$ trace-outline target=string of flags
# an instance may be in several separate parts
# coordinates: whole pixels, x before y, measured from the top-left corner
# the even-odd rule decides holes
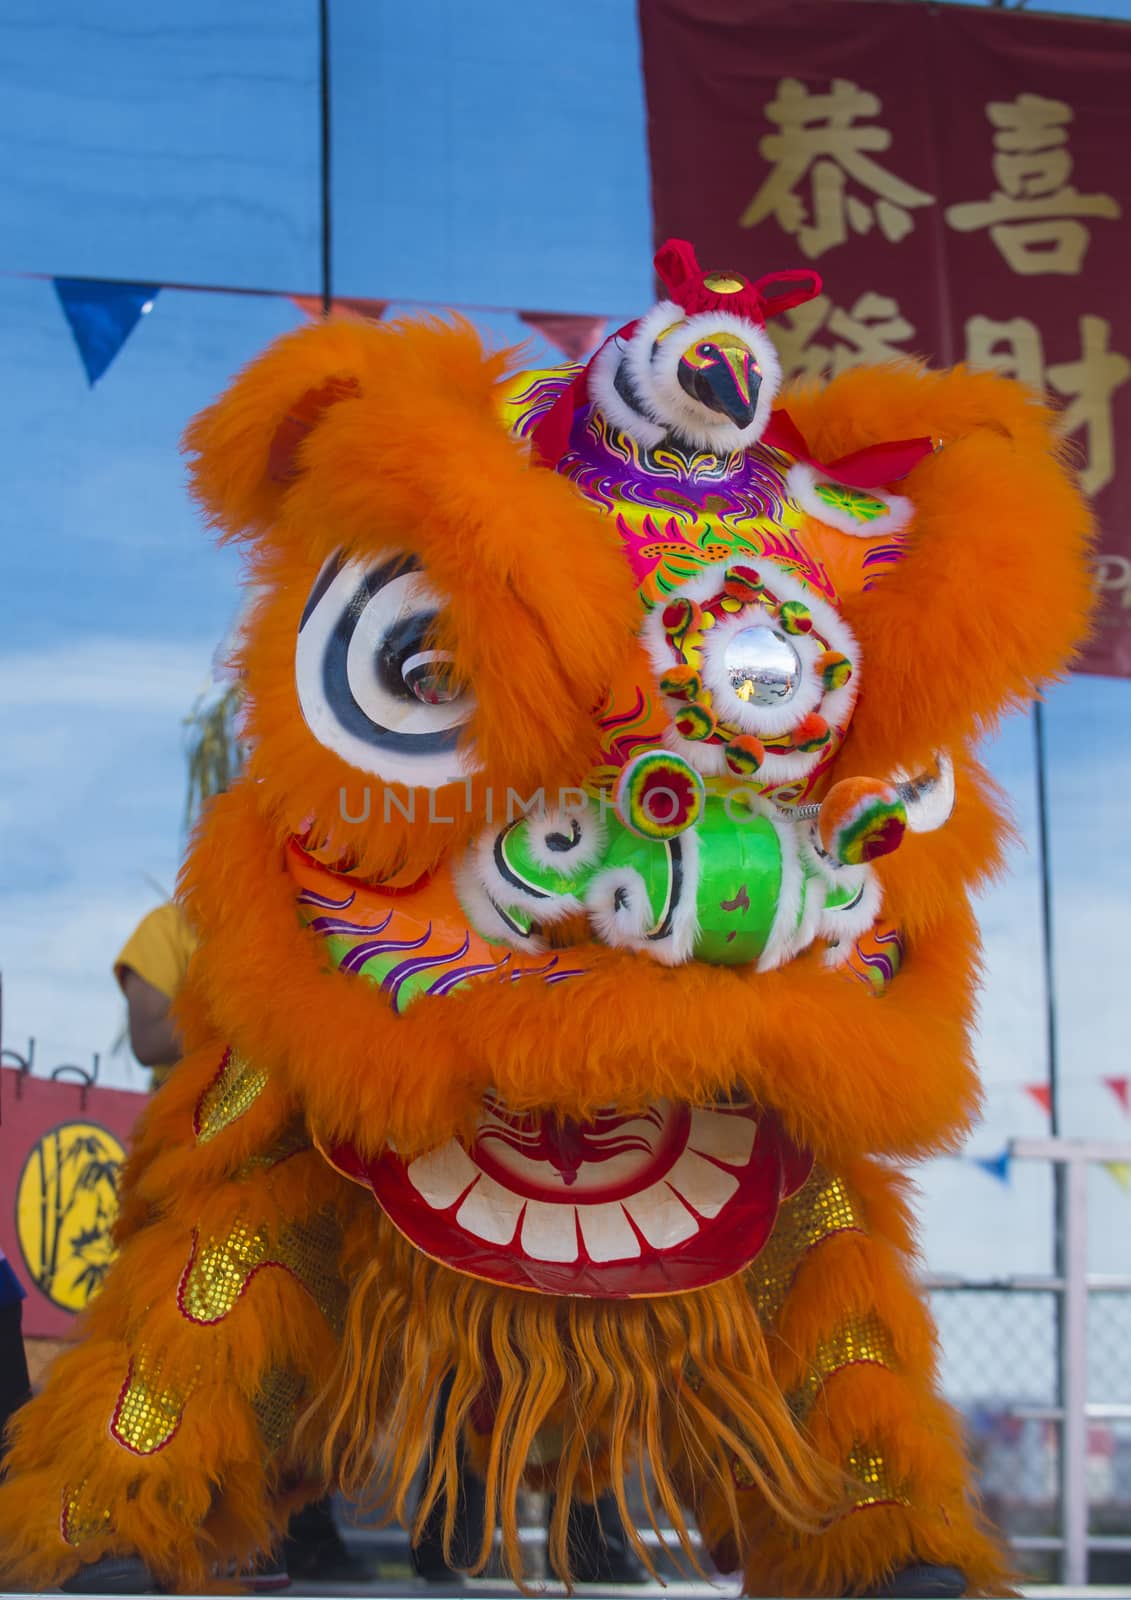
[[[997,1153],[981,1155],[971,1155],[964,1158],[1007,1187],[1011,1180],[1012,1158],[1008,1144]],[[1102,1076],[1099,1080],[1113,1095],[1125,1116],[1131,1115],[1131,1075]],[[1124,1193],[1131,1191],[1131,1161],[1113,1160],[1100,1163]],[[1044,1083],[1033,1083],[1019,1086],[1047,1115],[1051,1113],[1052,1095],[1051,1085]]]
[[[323,315],[323,296],[215,285],[185,284],[154,285],[102,279],[53,277],[51,281],[72,334],[89,385],[93,387],[113,363],[142,318],[153,311],[160,288],[202,293],[243,295],[288,300],[312,319]],[[600,344],[610,319],[590,314],[505,307],[467,306],[453,309],[510,313],[538,333],[571,362],[582,362]],[[391,301],[353,296],[334,296],[330,308],[380,320]],[[397,298],[397,304],[428,305],[439,303]],[[29,278],[39,274],[18,274]]]

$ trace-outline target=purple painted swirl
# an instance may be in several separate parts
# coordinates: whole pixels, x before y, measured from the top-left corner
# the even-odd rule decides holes
[[[346,897],[340,900],[335,900],[311,890],[303,890],[296,899],[299,904],[316,906],[329,910],[343,910],[349,907],[354,901],[356,892],[351,890]]]
[[[459,948],[450,952],[435,953],[411,958],[394,966],[381,981],[381,988],[390,994],[395,1006],[398,1004],[400,988],[412,977],[434,967],[444,965],[451,961],[460,959],[467,954],[470,944],[470,933],[467,932]]]
[[[427,994],[441,996],[446,994],[453,988],[462,983],[478,976],[498,971],[512,959],[509,952],[498,962],[477,964],[456,968],[438,977],[427,989]]]
[[[418,939],[367,940],[353,948],[343,959],[340,964],[341,971],[359,972],[368,961],[379,955],[403,950],[420,949],[432,936],[432,926],[430,922],[423,934]]]
[[[343,919],[324,917],[312,919],[309,925],[312,929],[324,935],[365,936],[382,932],[392,919],[393,912],[390,910],[381,922],[376,924],[365,924],[350,922]]]

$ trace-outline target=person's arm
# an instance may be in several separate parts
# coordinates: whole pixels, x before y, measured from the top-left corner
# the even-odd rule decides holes
[[[182,1055],[182,1043],[170,1016],[171,1002],[167,996],[127,965],[120,970],[120,981],[127,1002],[129,1038],[134,1055],[142,1065],[150,1067],[175,1063]]]

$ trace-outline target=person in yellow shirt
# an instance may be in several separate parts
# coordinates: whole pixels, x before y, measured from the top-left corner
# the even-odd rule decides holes
[[[132,1051],[140,1064],[152,1069],[152,1087],[156,1089],[164,1082],[181,1055],[181,1042],[170,1014],[172,1000],[183,982],[197,939],[181,908],[170,900],[147,914],[133,931],[114,963],[114,973],[127,1002],[129,1039]]]
[[[148,913],[136,927],[114,962],[114,973],[127,1002],[129,1042],[138,1062],[152,1069],[152,1088],[158,1089],[176,1065],[182,1053],[182,1043],[170,1013],[172,1002],[184,980],[198,940],[180,905],[170,900]],[[329,1496],[302,1509],[291,1518],[281,1565],[273,1555],[263,1560],[254,1574],[244,1574],[248,1586],[260,1593],[286,1585],[293,1577],[314,1577],[324,1581],[364,1581],[370,1576],[368,1567],[345,1546],[334,1520]]]

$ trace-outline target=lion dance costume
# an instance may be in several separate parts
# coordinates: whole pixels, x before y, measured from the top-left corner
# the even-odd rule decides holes
[[[689,246],[674,240],[656,258],[669,298],[609,340],[588,367],[514,375],[462,325],[331,320],[281,338],[188,430],[196,492],[224,536],[245,546],[257,597],[240,650],[252,755],[246,777],[213,803],[187,859],[181,890],[201,937],[181,1009],[187,1055],[145,1114],[124,1183],[119,1258],[78,1342],[16,1422],[0,1510],[0,1547],[11,1577],[44,1587],[109,1553],[137,1552],[162,1582],[197,1589],[272,1542],[294,1505],[328,1485],[378,1493],[404,1517],[420,1461],[431,1463],[417,1523],[445,1501],[450,1538],[463,1452],[486,1481],[487,1547],[497,1518],[510,1571],[521,1570],[515,1499],[523,1483],[556,1491],[551,1547],[562,1570],[570,1500],[632,1485],[689,1552],[693,1519],[713,1560],[756,1593],[837,1595],[928,1576],[926,1592],[1001,1592],[1003,1563],[972,1502],[956,1418],[937,1393],[935,1332],[917,1285],[902,1163],[958,1145],[979,1102],[969,1040],[979,948],[969,894],[999,868],[1006,822],[971,742],[1066,665],[1087,624],[1089,522],[1043,405],[1001,377],[898,366],[856,369],[779,404],[780,375],[764,320],[819,291],[816,275],[702,273]],[[434,1448],[437,1391],[451,1390]]]

